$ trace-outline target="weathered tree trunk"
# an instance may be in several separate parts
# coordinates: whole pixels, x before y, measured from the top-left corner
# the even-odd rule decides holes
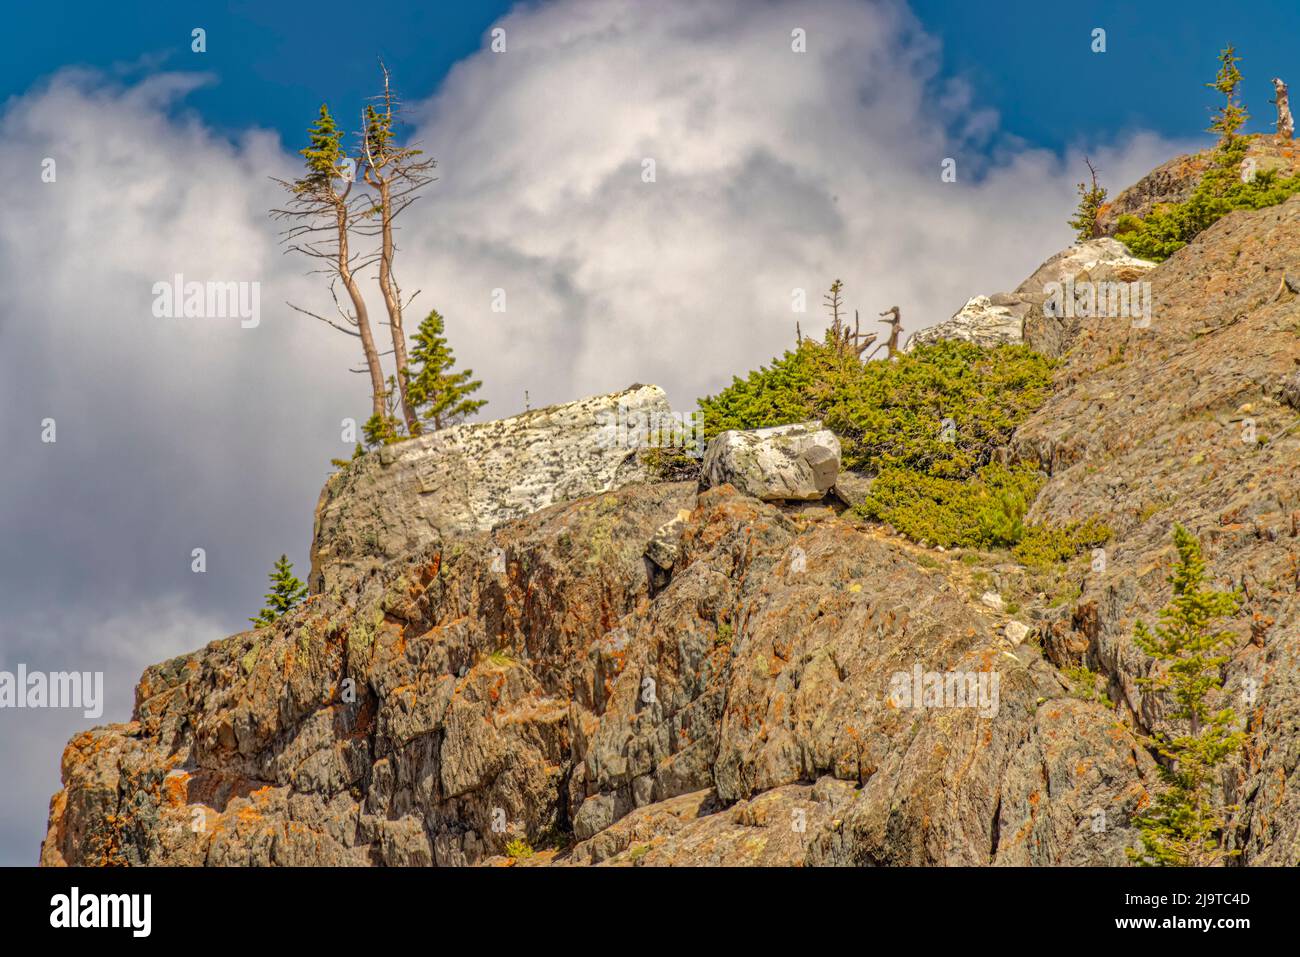
[[[1278,144],[1289,144],[1294,137],[1294,121],[1289,106],[1288,88],[1286,83],[1279,78],[1274,78],[1273,82],[1275,89],[1275,102],[1277,110],[1277,129],[1276,136]]]
[[[888,317],[880,321],[891,326],[890,336],[887,342],[880,345],[868,356],[868,360],[882,349],[886,349],[886,359],[894,357],[898,351],[898,342],[901,330],[901,316],[899,307],[895,306],[879,314],[883,317]]]
[[[392,221],[393,212],[390,182],[386,178],[377,177],[381,203],[381,228],[382,244],[379,265],[379,283],[388,313],[401,407],[409,435],[415,436],[420,433],[419,419],[408,397],[407,347],[404,330],[400,294],[393,276],[392,267],[394,248]]]
[[[371,381],[372,395],[372,413],[382,419],[386,413],[384,400],[385,388],[381,364],[373,336],[364,299],[350,266],[348,243],[348,212],[345,203],[341,201],[336,203],[336,220],[338,233],[337,256],[337,270],[352,303],[356,318],[358,334],[361,341]]]

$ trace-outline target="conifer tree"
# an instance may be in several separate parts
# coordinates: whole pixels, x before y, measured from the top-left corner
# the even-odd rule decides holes
[[[290,304],[292,308],[360,341],[365,364],[363,371],[370,375],[372,414],[379,415],[383,409],[384,379],[366,304],[356,278],[374,259],[354,252],[350,241],[362,214],[368,207],[364,199],[353,194],[355,176],[351,160],[342,144],[342,133],[325,103],[321,105],[316,122],[308,129],[308,146],[300,151],[305,160],[306,171],[296,181],[276,180],[291,197],[284,208],[271,210],[272,217],[290,224],[281,235],[282,242],[291,250],[324,262],[321,271],[331,274],[330,291],[338,317],[333,318]],[[342,284],[347,304],[340,300],[336,284]]]
[[[1213,83],[1205,84],[1217,91],[1225,97],[1225,103],[1215,113],[1209,131],[1220,134],[1220,146],[1226,149],[1234,145],[1239,131],[1249,117],[1244,107],[1237,99],[1237,91],[1243,76],[1236,65],[1242,58],[1235,56],[1235,47],[1229,45],[1219,54],[1220,68]]]
[[[1097,183],[1097,170],[1085,155],[1085,161],[1091,177],[1091,184],[1079,183],[1077,187],[1080,198],[1075,217],[1067,223],[1077,231],[1077,237],[1081,242],[1097,237],[1097,220],[1099,212],[1107,197],[1107,190]]]
[[[472,369],[454,371],[455,359],[444,335],[444,319],[435,308],[421,323],[414,339],[415,344],[410,356],[411,368],[408,391],[410,401],[424,419],[432,422],[435,430],[456,424],[486,405],[486,400],[470,399],[471,394],[481,388],[481,382],[473,379]]]
[[[395,376],[390,375],[387,380],[387,387],[383,394],[382,411],[371,415],[362,428],[363,439],[367,448],[372,449],[385,445],[394,444],[403,440],[402,429],[403,421],[397,416],[397,381]]]
[[[1228,662],[1232,633],[1217,626],[1217,620],[1235,615],[1241,602],[1237,593],[1206,588],[1206,567],[1198,539],[1181,525],[1175,525],[1174,537],[1179,559],[1169,579],[1173,586],[1173,599],[1159,612],[1159,623],[1154,632],[1139,620],[1133,636],[1137,645],[1157,661],[1153,674],[1138,681],[1149,692],[1168,695],[1175,705],[1169,717],[1186,723],[1187,732],[1173,735],[1158,731],[1149,742],[1163,761],[1159,769],[1165,785],[1152,804],[1133,820],[1140,832],[1141,848],[1128,850],[1131,860],[1144,865],[1201,866],[1213,864],[1232,854],[1223,847],[1224,816],[1214,803],[1214,776],[1225,761],[1243,747],[1245,734],[1234,728],[1237,720],[1232,708],[1211,711],[1210,696],[1222,687],[1222,669]]]
[[[292,564],[283,554],[276,562],[269,577],[273,589],[265,595],[266,604],[256,616],[248,620],[259,628],[273,623],[300,603],[307,595],[307,586],[293,575]]]
[[[394,270],[396,218],[417,199],[422,188],[431,181],[435,161],[425,157],[420,149],[398,143],[394,127],[399,120],[400,102],[391,85],[388,69],[380,61],[384,90],[364,109],[361,154],[365,181],[373,191],[369,216],[376,221],[380,245],[378,261],[378,282],[388,316],[396,371],[397,405],[409,435],[414,436],[420,433],[419,417],[409,391],[409,361],[403,312],[418,291],[405,301]]]

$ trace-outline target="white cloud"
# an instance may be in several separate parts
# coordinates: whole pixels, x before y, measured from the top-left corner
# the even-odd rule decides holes
[[[970,295],[1012,287],[1071,237],[1067,225],[1081,162],[993,140],[997,114],[976,105],[966,83],[937,79],[937,47],[902,8],[851,3],[656,5],[612,0],[530,7],[504,19],[506,53],[482,53],[461,64],[421,114],[419,137],[439,159],[441,178],[407,227],[408,276],[416,259],[425,270],[419,281],[448,316],[462,353],[510,404],[524,387],[549,401],[618,388],[634,380],[660,382],[680,407],[789,347],[798,318],[806,331],[821,329],[820,297],[834,277],[845,280],[849,301],[870,317],[898,303],[909,331],[948,318]],[[1167,156],[1170,144],[1139,137],[1099,156],[1112,183],[1137,175]],[[491,313],[488,294],[496,286],[509,292],[509,313]],[[791,289],[807,289],[810,315],[791,313]],[[958,182],[940,182],[943,158],[957,159]],[[791,52],[790,32],[805,29],[807,53]],[[641,161],[656,160],[657,182],[641,182]]]
[[[666,386],[679,409],[790,346],[797,318],[807,333],[821,329],[820,294],[838,276],[866,319],[898,303],[910,330],[947,318],[969,295],[1009,288],[1064,243],[1080,165],[999,135],[996,112],[981,107],[966,84],[937,77],[937,46],[902,7],[851,3],[654,2],[608,0],[527,6],[505,18],[507,53],[479,52],[457,66],[436,98],[413,107],[420,140],[439,161],[438,180],[404,218],[398,267],[404,289],[423,288],[411,326],[431,304],[443,311],[457,355],[483,379],[491,417],[520,411],[526,389],[536,405],[652,381]],[[164,73],[134,84],[77,69],[6,103],[0,119],[0,283],[7,295],[0,321],[0,430],[7,470],[0,496],[0,596],[9,622],[40,622],[41,648],[75,654],[98,642],[134,673],[146,662],[241,628],[259,603],[266,569],[282,550],[304,561],[313,505],[330,457],[343,454],[338,420],[366,414],[365,379],[343,371],[356,363],[355,343],[280,306],[286,300],[322,307],[325,295],[304,261],[282,255],[267,210],[279,200],[271,178],[293,171],[297,146],[255,129],[229,142],[174,105],[204,78]],[[157,320],[150,314],[151,286],[179,272],[192,279],[261,282],[262,325],[245,331],[235,320]],[[1107,147],[1090,144],[1111,185],[1128,182],[1175,151],[1155,137],[1137,136]],[[21,809],[22,821],[41,817],[30,796],[57,788],[53,744]],[[190,548],[208,548],[208,573],[190,573]],[[42,418],[58,419],[58,443],[39,443]],[[792,288],[807,289],[809,313],[791,313]],[[958,183],[940,183],[940,162],[957,159]],[[790,31],[806,29],[808,53],[791,52]],[[57,160],[57,183],[40,182],[43,158]],[[507,290],[508,312],[490,311],[492,289]],[[656,160],[657,182],[641,182],[642,159]]]

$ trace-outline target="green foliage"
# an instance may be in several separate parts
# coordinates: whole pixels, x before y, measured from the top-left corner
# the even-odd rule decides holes
[[[877,476],[865,501],[856,508],[867,517],[886,522],[911,539],[945,547],[993,547],[1013,545],[1024,533],[1023,516],[1042,482],[1036,472],[1024,467],[1009,468],[990,463],[962,479],[939,478],[905,467],[887,467]]]
[[[1085,701],[1094,701],[1102,704],[1109,708],[1114,708],[1114,703],[1105,692],[1104,677],[1084,666],[1064,669],[1064,674],[1071,684],[1070,695],[1075,698]]]
[[[1154,632],[1139,620],[1133,636],[1137,645],[1157,661],[1152,675],[1138,682],[1148,692],[1168,695],[1175,705],[1170,717],[1186,722],[1187,732],[1173,735],[1159,731],[1148,743],[1163,760],[1160,767],[1164,786],[1153,803],[1133,820],[1140,832],[1141,849],[1128,851],[1131,859],[1142,865],[1196,866],[1213,864],[1236,853],[1223,848],[1224,817],[1213,801],[1213,783],[1220,766],[1244,746],[1245,733],[1233,729],[1237,719],[1232,709],[1211,710],[1210,699],[1222,686],[1223,667],[1229,662],[1232,633],[1217,626],[1218,620],[1236,615],[1240,605],[1239,593],[1206,587],[1206,568],[1198,539],[1179,524],[1173,532],[1179,559],[1169,579],[1173,587],[1173,599],[1159,612],[1159,623]]]
[[[326,104],[322,104],[316,122],[309,129],[309,146],[299,152],[305,157],[308,172],[296,185],[300,192],[327,187],[331,181],[341,175],[341,165],[347,154],[341,145],[342,132],[331,115]]]
[[[1048,397],[1054,361],[1021,346],[1001,346],[988,351],[970,343],[948,341],[922,346],[891,361],[865,363],[828,343],[805,340],[794,349],[714,396],[700,400],[706,438],[728,429],[754,429],[819,418],[841,438],[844,467],[865,473],[898,466],[945,478],[964,479],[987,462],[1020,422]]]
[[[1237,209],[1259,209],[1279,204],[1300,191],[1300,174],[1279,179],[1274,171],[1261,171],[1249,182],[1241,182],[1239,168],[1249,145],[1249,138],[1237,137],[1216,151],[1211,168],[1207,170],[1191,196],[1183,203],[1160,205],[1145,220],[1126,214],[1118,219],[1116,236],[1134,255],[1154,261],[1163,261],[1223,216]]]
[[[521,838],[516,838],[507,843],[505,849],[506,856],[514,860],[526,859],[532,857],[535,853],[534,849],[529,845],[527,841]]]
[[[1078,240],[1083,241],[1094,238],[1098,235],[1097,220],[1101,208],[1105,203],[1108,193],[1106,189],[1097,183],[1096,171],[1090,162],[1085,158],[1091,177],[1091,184],[1080,182],[1077,187],[1080,198],[1074,218],[1068,221],[1068,225],[1076,230]]]
[[[946,341],[919,347],[890,361],[865,363],[828,341],[809,340],[714,396],[700,400],[707,438],[727,429],[753,429],[819,418],[841,438],[843,467],[876,474],[868,499],[857,508],[864,515],[889,523],[908,537],[944,547],[1013,545],[1024,535],[1023,517],[1041,482],[1032,469],[994,464],[993,455],[1015,429],[1049,394],[1053,361],[1022,346],[1001,346],[988,351],[970,343]]]
[[[454,371],[455,359],[444,335],[444,319],[435,308],[421,323],[414,338],[414,345],[409,358],[408,398],[423,419],[432,421],[436,430],[461,422],[487,404],[486,400],[473,399],[469,396],[481,387],[481,382],[474,380],[472,370]]]
[[[257,627],[263,627],[276,621],[300,603],[306,596],[308,591],[307,586],[293,575],[292,565],[283,554],[275,563],[272,572],[268,575],[273,589],[265,595],[266,604],[256,617],[248,619]]]
[[[335,458],[331,459],[331,465],[337,468],[344,468],[362,456],[365,452],[363,445],[358,442],[350,459],[345,459]],[[374,417],[377,422],[378,417]]]
[[[1041,568],[1068,561],[1084,551],[1105,544],[1111,537],[1111,529],[1096,519],[1070,522],[1062,526],[1051,525],[1047,523],[1034,523],[1026,526],[1025,533],[1014,549],[1015,558],[1030,568]]]
[[[1225,98],[1225,103],[1215,113],[1209,131],[1220,134],[1222,146],[1230,146],[1235,142],[1238,132],[1249,117],[1244,108],[1237,100],[1237,91],[1242,79],[1242,75],[1236,65],[1242,59],[1236,56],[1234,47],[1230,44],[1219,54],[1220,66],[1215,81],[1205,85],[1221,93]]]
[[[652,446],[640,451],[639,459],[653,480],[665,482],[675,482],[696,479],[701,472],[701,461],[679,446]]]
[[[378,110],[373,104],[367,104],[363,114],[364,120],[363,125],[366,151],[374,161],[379,162],[388,155],[394,136],[392,125],[392,117],[391,112]]]
[[[385,415],[373,414],[364,424],[362,428],[363,437],[367,448],[372,449],[380,446],[393,444],[402,440],[401,421],[391,415]]]

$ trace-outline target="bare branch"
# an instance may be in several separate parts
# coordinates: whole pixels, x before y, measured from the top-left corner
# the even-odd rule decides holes
[[[346,334],[360,338],[360,332],[341,326],[329,319],[295,305],[286,301],[286,305],[298,312],[320,321]]]

